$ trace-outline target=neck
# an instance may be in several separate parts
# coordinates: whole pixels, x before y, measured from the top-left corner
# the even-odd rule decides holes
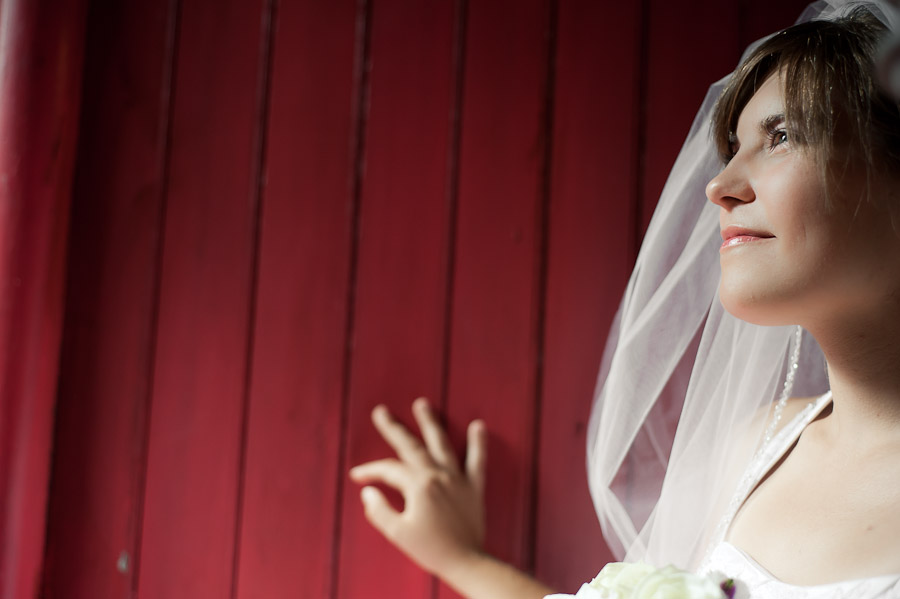
[[[889,437],[893,439],[900,438],[900,318],[894,306],[887,314],[856,320],[842,317],[840,323],[810,331],[822,347],[827,361],[829,380],[833,396],[833,409],[827,426],[837,442],[846,441],[856,443],[864,440],[876,443]]]

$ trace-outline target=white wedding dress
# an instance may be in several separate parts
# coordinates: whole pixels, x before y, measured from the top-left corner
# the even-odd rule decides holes
[[[830,391],[808,405],[801,413],[794,417],[750,463],[737,489],[730,509],[719,528],[720,536],[712,541],[712,549],[697,571],[702,574],[719,572],[738,581],[752,599],[900,599],[900,574],[880,576],[813,586],[797,586],[780,581],[741,550],[725,540],[725,536],[738,509],[765,475],[795,443],[802,432],[831,401]]]
[[[801,586],[789,584],[779,580],[743,551],[725,540],[726,534],[739,508],[765,475],[793,446],[803,431],[831,402],[830,392],[810,403],[778,432],[748,465],[720,526],[718,535],[711,544],[711,549],[698,570],[699,574],[705,575],[715,573],[734,579],[738,586],[736,599],[900,599],[900,574],[887,575],[812,586]],[[572,599],[584,596],[592,597],[596,594],[584,586],[577,596],[560,594],[548,596],[544,599]]]

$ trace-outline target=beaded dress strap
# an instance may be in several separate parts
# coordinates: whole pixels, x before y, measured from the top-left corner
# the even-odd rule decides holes
[[[766,443],[760,447],[747,467],[717,528],[707,552],[707,559],[711,550],[724,540],[739,509],[756,486],[784,455],[787,450],[793,446],[803,431],[822,411],[831,401],[831,390],[812,401]]]

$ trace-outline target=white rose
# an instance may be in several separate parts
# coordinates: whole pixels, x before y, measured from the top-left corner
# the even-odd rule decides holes
[[[600,596],[606,599],[627,599],[631,597],[634,588],[643,580],[654,572],[655,568],[647,564],[641,563],[627,563],[616,562],[607,564],[587,586],[600,591]]]
[[[669,566],[653,571],[635,586],[630,599],[723,599],[724,594],[720,586],[708,578],[683,571],[673,566]]]
[[[725,595],[719,584],[710,577],[695,575],[672,566],[658,569],[644,563],[611,563],[606,565],[591,582],[582,586],[574,599],[724,599]],[[572,595],[554,595],[546,599],[572,599]]]

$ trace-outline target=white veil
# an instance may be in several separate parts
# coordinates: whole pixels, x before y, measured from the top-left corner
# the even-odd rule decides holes
[[[775,408],[781,396],[791,392],[787,374],[791,352],[797,350],[798,329],[791,327],[763,327],[742,322],[724,311],[718,299],[720,233],[717,207],[705,200],[705,185],[721,168],[710,132],[710,115],[727,78],[711,86],[662,193],[609,336],[588,430],[588,475],[592,496],[607,542],[618,559],[696,568],[746,465],[765,437],[766,414]],[[792,395],[811,396],[825,392],[828,386],[821,349],[809,335],[803,332]],[[863,3],[895,32],[898,21],[892,7],[883,1],[865,3],[827,0],[810,5],[797,22],[815,19],[832,19]]]

